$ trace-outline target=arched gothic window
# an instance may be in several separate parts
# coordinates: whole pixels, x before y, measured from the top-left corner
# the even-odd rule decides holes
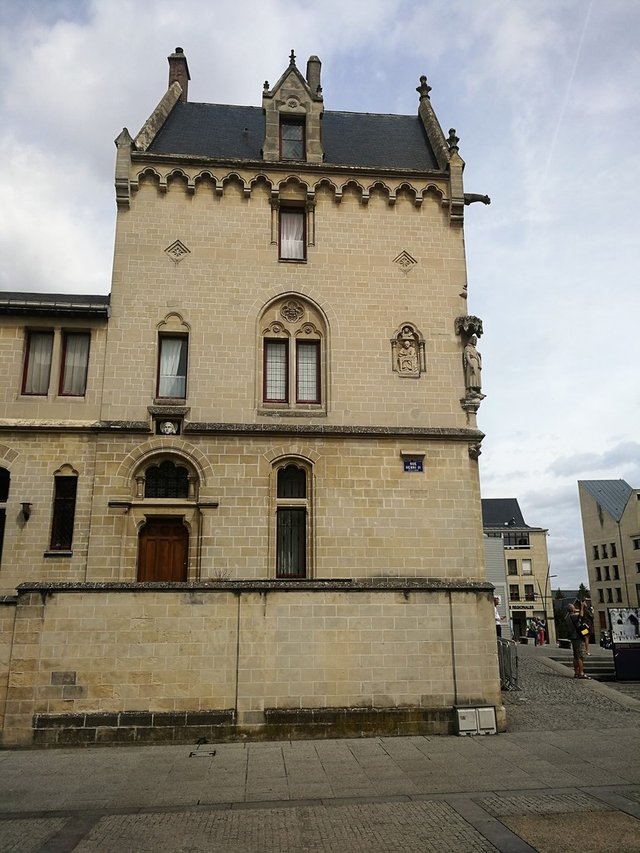
[[[307,470],[295,463],[289,463],[277,470],[276,501],[276,577],[281,579],[304,578],[308,576],[310,557],[310,506]]]
[[[275,301],[263,312],[260,322],[260,353],[259,374],[261,378],[259,393],[259,406],[265,410],[284,410],[316,414],[320,411],[327,411],[327,327],[320,310],[306,299],[288,296]]]

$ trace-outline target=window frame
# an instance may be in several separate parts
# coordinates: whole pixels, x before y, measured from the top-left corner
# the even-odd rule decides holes
[[[156,384],[155,398],[159,400],[187,400],[188,382],[189,352],[189,335],[184,333],[164,332],[158,332],[157,353]],[[160,394],[163,375],[161,373],[163,350],[164,343],[170,341],[180,341],[184,348],[182,346],[177,367],[178,371],[184,355],[184,375],[179,373],[173,374],[173,382],[182,378],[184,382],[183,395],[177,395]],[[164,374],[165,378],[172,374]]]
[[[307,213],[304,205],[297,203],[281,203],[278,210],[278,258],[279,262],[288,263],[305,263],[307,259]],[[292,256],[283,254],[283,216],[294,215],[299,218],[302,224],[302,236],[301,240],[302,248],[302,257]]]
[[[52,506],[52,515],[49,548],[49,552],[68,552],[72,550],[77,500],[77,491],[78,479],[77,475],[69,475],[55,474],[54,479],[54,490]],[[70,506],[70,519],[68,537],[64,539],[61,533],[66,523],[63,515],[69,511]],[[74,482],[73,495],[61,494],[62,486]]]
[[[23,371],[21,387],[21,395],[33,397],[44,397],[48,396],[50,388],[54,346],[54,330],[50,329],[27,329],[26,335]],[[29,376],[33,348],[32,343],[35,335],[49,338],[49,353],[47,377],[45,390],[33,391],[27,390],[27,383]]]
[[[517,559],[509,558],[507,560],[507,576],[518,576],[518,566]]]
[[[280,160],[291,162],[302,162],[306,161],[306,116],[290,115],[281,115],[279,123],[279,148]],[[299,143],[301,144],[301,156],[288,156],[286,152],[286,147],[288,143]],[[290,128],[301,128],[300,139],[285,139],[284,130]]]
[[[303,340],[298,338],[295,342],[295,360],[296,402],[302,404],[320,404],[322,400],[321,365],[321,343],[320,339]],[[315,363],[315,396],[312,398],[300,397],[301,377],[301,360],[300,353],[302,348],[306,348],[314,351],[315,355],[314,359]]]
[[[272,555],[274,577],[278,580],[303,580],[312,577],[313,556],[312,533],[313,528],[312,519],[313,502],[312,498],[313,476],[311,468],[307,462],[297,458],[287,458],[279,461],[272,470],[273,528],[273,550]],[[299,539],[297,549],[289,554],[289,563],[297,562],[294,557],[302,555],[303,564],[294,572],[283,570],[281,545],[283,538],[283,524],[296,517],[302,518],[303,547],[301,549]],[[297,494],[283,494],[281,490],[281,474],[293,467],[304,476],[302,492]],[[290,536],[290,542],[294,543],[294,537]]]
[[[262,342],[263,346],[263,376],[262,399],[263,403],[284,405],[288,405],[289,401],[290,377],[290,352],[289,339],[286,337],[273,338],[265,337]],[[271,397],[268,395],[269,381],[268,369],[269,365],[269,348],[274,347],[277,345],[284,346],[284,397]]]
[[[0,566],[2,563],[2,557],[6,524],[6,507],[9,499],[9,495],[11,484],[11,472],[6,468],[0,465]]]
[[[82,397],[86,396],[89,364],[91,345],[91,333],[86,331],[66,330],[62,330],[62,346],[60,362],[60,369],[58,387],[58,396],[69,397]],[[87,340],[87,345],[86,356],[84,366],[83,389],[81,393],[76,393],[64,390],[67,366],[67,348],[68,342],[70,337],[83,338]]]

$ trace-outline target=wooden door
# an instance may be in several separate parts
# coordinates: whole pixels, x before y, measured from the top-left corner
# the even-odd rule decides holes
[[[189,541],[188,531],[181,518],[151,518],[147,520],[139,535],[138,581],[159,581],[182,582],[187,580],[188,545]]]

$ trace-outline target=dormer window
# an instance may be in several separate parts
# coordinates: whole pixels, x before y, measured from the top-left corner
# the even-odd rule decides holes
[[[305,160],[305,125],[304,118],[280,117],[280,156],[282,160],[287,160],[300,161]]]

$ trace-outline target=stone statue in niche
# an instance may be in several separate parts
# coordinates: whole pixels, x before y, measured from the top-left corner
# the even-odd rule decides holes
[[[416,374],[418,370],[417,355],[415,347],[411,341],[407,340],[402,342],[397,356],[398,364],[398,372]]]
[[[473,334],[464,348],[463,355],[463,362],[465,374],[465,385],[467,390],[476,394],[481,394],[481,378],[482,362],[480,353],[476,350],[477,337]]]
[[[391,340],[392,348],[392,369],[402,377],[419,377],[421,373],[425,371],[424,341],[417,330],[412,325],[404,324]]]

